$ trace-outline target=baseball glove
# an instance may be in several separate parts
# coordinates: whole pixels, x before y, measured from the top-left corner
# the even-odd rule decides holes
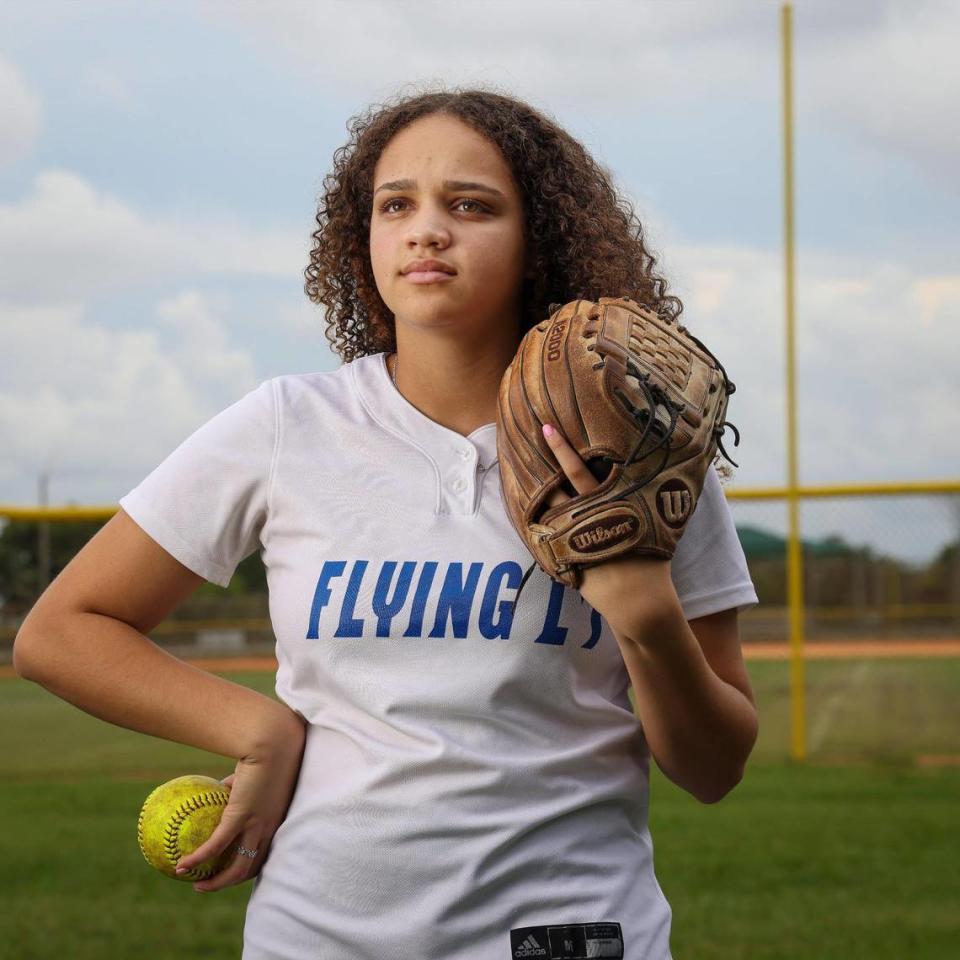
[[[707,470],[718,449],[735,466],[720,442],[726,425],[732,428],[739,445],[739,430],[724,420],[728,399],[735,389],[716,357],[683,326],[630,299],[601,297],[598,302],[579,300],[550,307],[550,318],[527,331],[501,380],[498,399],[497,446],[503,500],[513,526],[536,560],[524,575],[520,590],[536,564],[555,580],[578,589],[583,569],[630,551],[669,559],[697,503]],[[547,500],[556,488],[572,488],[543,436],[542,425],[553,423],[583,460],[600,485],[551,508]]]

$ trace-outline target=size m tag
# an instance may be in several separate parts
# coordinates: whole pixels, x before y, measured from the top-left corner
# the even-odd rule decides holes
[[[615,922],[598,922],[594,923],[532,926],[511,930],[511,960],[587,960],[591,958],[612,958],[616,960],[624,960],[624,945],[620,924]]]

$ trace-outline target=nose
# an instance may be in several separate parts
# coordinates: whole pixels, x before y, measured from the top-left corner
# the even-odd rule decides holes
[[[410,247],[418,247],[435,246],[442,249],[450,244],[450,231],[443,221],[443,214],[431,207],[426,206],[408,221],[407,242]]]

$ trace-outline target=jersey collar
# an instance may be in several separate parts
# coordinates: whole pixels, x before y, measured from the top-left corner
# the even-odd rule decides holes
[[[476,486],[497,462],[496,422],[483,425],[465,436],[432,420],[409,402],[393,384],[386,361],[387,353],[382,352],[357,358],[348,365],[357,392],[370,414],[384,429],[418,449],[434,463],[440,485],[439,502],[455,512],[473,513],[476,501]]]

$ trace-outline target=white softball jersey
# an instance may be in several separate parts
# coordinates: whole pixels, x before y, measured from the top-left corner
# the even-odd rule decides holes
[[[119,502],[145,532],[184,565],[213,583],[227,587],[238,563],[258,549],[265,565],[278,664],[276,694],[306,720],[306,749],[290,808],[251,887],[243,932],[243,960],[544,960],[596,957],[670,960],[671,909],[656,878],[648,814],[651,753],[628,697],[630,682],[614,633],[578,593],[535,569],[512,612],[509,607],[532,556],[512,527],[501,499],[494,422],[463,436],[423,415],[393,386],[382,352],[322,372],[270,378],[197,429]],[[672,578],[687,619],[759,602],[714,465],[671,561]]]

